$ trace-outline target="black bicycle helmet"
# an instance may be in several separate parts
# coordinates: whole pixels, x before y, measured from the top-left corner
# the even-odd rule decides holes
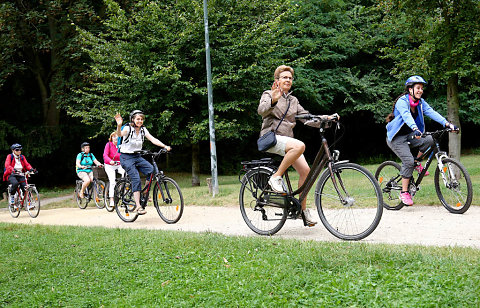
[[[89,146],[90,144],[87,142],[83,142],[81,145],[81,150],[83,150],[85,146]]]
[[[22,147],[19,143],[15,143],[13,144],[12,144],[10,148],[12,149],[10,150],[18,150],[16,149],[21,150],[22,148]]]
[[[135,110],[131,112],[130,115],[130,121],[133,122],[133,120],[134,116],[138,114],[142,114],[142,115],[144,114],[143,111],[139,110]]]

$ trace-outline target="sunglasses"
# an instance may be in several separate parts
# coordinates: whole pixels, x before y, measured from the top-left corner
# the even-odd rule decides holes
[[[14,149],[14,151],[22,151],[22,149]]]

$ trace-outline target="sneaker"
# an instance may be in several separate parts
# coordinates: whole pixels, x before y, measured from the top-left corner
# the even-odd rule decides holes
[[[306,226],[311,227],[315,226],[317,223],[318,222],[314,221],[309,209],[307,209],[303,211],[303,213],[305,218],[305,222]]]
[[[407,206],[409,206],[413,205],[413,201],[409,192],[404,192],[400,194],[400,198],[402,203]]]
[[[137,207],[136,212],[138,215],[143,215],[147,213],[145,209],[140,206],[141,207]]]
[[[283,188],[283,181],[281,176],[273,176],[269,179],[268,183],[274,192],[283,193],[285,192]]]
[[[113,208],[114,208],[115,204],[114,205],[114,200],[110,200],[110,207]]]
[[[15,197],[13,194],[10,198],[10,205],[14,205],[15,203]]]
[[[420,162],[415,168],[415,169],[418,173],[419,175],[423,170],[424,168],[423,167]],[[427,172],[426,170],[425,176],[428,176],[429,174],[428,170]]]

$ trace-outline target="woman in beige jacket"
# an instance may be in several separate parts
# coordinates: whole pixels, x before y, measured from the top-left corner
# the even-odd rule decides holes
[[[310,168],[303,154],[305,150],[305,143],[293,137],[293,129],[296,124],[295,115],[306,114],[310,113],[300,105],[298,99],[292,95],[290,91],[293,82],[294,70],[290,66],[281,65],[274,71],[274,81],[271,90],[266,91],[262,94],[258,108],[258,112],[262,117],[263,121],[260,135],[262,136],[269,131],[275,130],[286,111],[286,114],[276,132],[276,136],[277,142],[275,146],[267,150],[266,152],[277,154],[284,157],[279,167],[269,180],[269,184],[274,191],[279,192],[284,192],[283,185],[282,176],[288,167],[292,166],[299,174],[298,188],[303,184],[310,170]],[[306,207],[306,198],[302,203],[302,207],[306,220],[307,226],[314,226],[317,222],[313,220],[309,211]],[[318,127],[319,123],[305,120],[301,120],[304,124]]]

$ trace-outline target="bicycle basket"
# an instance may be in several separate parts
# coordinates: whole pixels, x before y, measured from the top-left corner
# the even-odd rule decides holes
[[[92,168],[93,174],[93,176],[98,179],[105,180],[109,179],[108,178],[106,173],[104,169],[104,168],[99,167],[95,166]]]

